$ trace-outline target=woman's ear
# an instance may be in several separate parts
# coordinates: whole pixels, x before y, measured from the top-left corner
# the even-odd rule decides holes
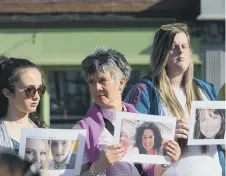
[[[126,84],[127,80],[127,78],[122,78],[120,81],[120,90],[123,90]]]
[[[2,92],[5,97],[9,99],[11,96],[11,94],[9,90],[7,89],[3,89]]]

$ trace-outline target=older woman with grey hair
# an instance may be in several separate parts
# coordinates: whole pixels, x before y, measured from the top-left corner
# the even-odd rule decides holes
[[[91,54],[86,57],[82,62],[81,66],[89,86],[90,91],[94,101],[93,105],[89,109],[85,118],[77,123],[73,128],[80,129],[87,129],[87,133],[86,146],[81,174],[81,176],[86,176],[105,175],[109,176],[114,175],[121,176],[139,176],[140,174],[134,165],[126,162],[119,162],[127,152],[127,148],[121,144],[109,145],[113,143],[114,122],[116,117],[115,112],[120,112],[124,111],[137,113],[133,105],[122,102],[122,92],[129,78],[130,78],[131,68],[123,54],[115,50],[106,48],[98,48]],[[108,128],[106,124],[109,124]]]

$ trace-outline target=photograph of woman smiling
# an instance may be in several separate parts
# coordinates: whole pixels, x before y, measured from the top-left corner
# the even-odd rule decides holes
[[[136,134],[136,139],[135,148],[136,146],[139,150],[140,155],[141,154],[156,155],[161,155],[163,154],[162,147],[162,143],[163,141],[160,130],[156,124],[152,122],[144,122],[144,123],[140,125],[137,129]]]
[[[29,161],[34,164],[35,164],[38,169],[46,169],[47,167],[48,161],[48,157],[49,149],[48,140],[40,139],[38,139],[28,138],[26,141],[25,156],[25,160]]]
[[[225,109],[197,109],[196,112],[196,119],[194,131],[194,139],[224,139],[225,131]]]

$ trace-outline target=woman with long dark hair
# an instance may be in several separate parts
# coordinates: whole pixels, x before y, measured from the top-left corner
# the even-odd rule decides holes
[[[135,139],[136,140],[135,147],[137,147],[139,151],[140,154],[144,154],[155,155],[163,154],[162,149],[163,140],[161,134],[159,127],[156,124],[152,122],[143,122],[137,129]]]
[[[46,127],[45,123],[36,115],[36,111],[38,104],[39,106],[40,98],[45,92],[46,88],[43,82],[41,73],[37,66],[28,60],[27,59],[13,58],[9,58],[4,56],[0,56],[0,120],[0,147],[2,147],[14,151],[18,153],[19,148],[19,144],[21,133],[21,128],[35,128],[39,127],[44,128]]]

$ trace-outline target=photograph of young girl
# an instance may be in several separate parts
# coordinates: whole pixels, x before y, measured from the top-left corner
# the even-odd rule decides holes
[[[27,138],[26,142],[25,153],[25,160],[29,161],[37,166],[38,169],[45,170],[56,170],[69,169],[73,169],[75,168],[76,156],[76,150],[77,150],[76,146],[76,141],[70,140],[51,140],[45,139],[31,138]]]
[[[193,102],[192,104],[191,115],[189,125],[191,130],[189,132],[188,141],[188,145],[207,145],[224,144],[225,142],[225,127],[226,105],[225,101],[213,101],[211,102],[205,101],[201,102]]]
[[[48,140],[43,139],[27,138],[26,142],[25,153],[25,160],[30,161],[30,162],[35,164],[38,169],[40,169],[44,170],[48,168],[48,161],[49,147]]]
[[[60,176],[64,175],[71,176],[80,175],[85,146],[86,132],[85,130],[71,129],[72,130],[54,129],[50,129],[28,128],[22,128],[22,136],[20,142],[21,144],[19,150],[19,156],[24,159],[34,164],[39,170],[42,175]]]

